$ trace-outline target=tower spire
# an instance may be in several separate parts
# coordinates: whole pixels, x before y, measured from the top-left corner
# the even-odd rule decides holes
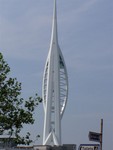
[[[54,0],[54,7],[53,18],[52,31],[51,38],[50,47],[46,63],[44,72],[43,79],[42,93],[44,110],[44,121],[43,140],[43,145],[61,145],[61,121],[65,108],[67,100],[68,94],[68,80],[66,67],[63,56],[58,43],[57,24],[57,15],[56,4],[56,0]]]
[[[54,5],[53,18],[52,29],[51,40],[51,44],[54,42],[58,44],[58,38],[57,25],[57,13],[56,4],[56,0],[54,0]]]

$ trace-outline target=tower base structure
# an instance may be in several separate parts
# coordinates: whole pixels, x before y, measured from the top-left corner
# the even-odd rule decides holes
[[[77,150],[76,147],[76,145],[74,144],[63,144],[65,145],[57,146],[44,145],[40,145],[34,146],[34,150]]]

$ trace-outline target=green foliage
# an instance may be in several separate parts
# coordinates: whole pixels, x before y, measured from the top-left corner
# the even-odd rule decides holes
[[[20,137],[20,132],[23,127],[24,124],[33,124],[35,120],[34,121],[33,114],[35,109],[39,103],[40,102],[43,100],[36,94],[35,97],[31,97],[27,100],[24,100],[24,99],[20,97],[21,93],[21,83],[18,82],[16,78],[10,78],[9,75],[10,71],[10,67],[8,65],[4,60],[3,56],[0,52],[0,134],[4,134],[5,131],[9,135],[9,139],[11,136],[15,136],[16,138],[16,142],[20,144],[28,144],[33,141],[30,140],[30,133],[28,132],[26,136],[27,137]]]

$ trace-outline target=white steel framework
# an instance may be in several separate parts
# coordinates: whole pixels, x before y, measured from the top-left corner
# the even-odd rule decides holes
[[[44,122],[43,141],[43,145],[61,145],[61,120],[66,106],[68,94],[68,80],[66,67],[63,56],[58,43],[57,28],[57,21],[56,4],[56,0],[54,0],[54,7],[53,20],[52,31],[50,47],[46,63],[44,71],[43,80],[42,92],[44,111]]]

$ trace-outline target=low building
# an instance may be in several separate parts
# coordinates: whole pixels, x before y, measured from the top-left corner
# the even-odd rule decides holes
[[[7,148],[16,147],[17,145],[15,142],[15,137],[10,137],[7,135],[0,135],[0,149]]]

